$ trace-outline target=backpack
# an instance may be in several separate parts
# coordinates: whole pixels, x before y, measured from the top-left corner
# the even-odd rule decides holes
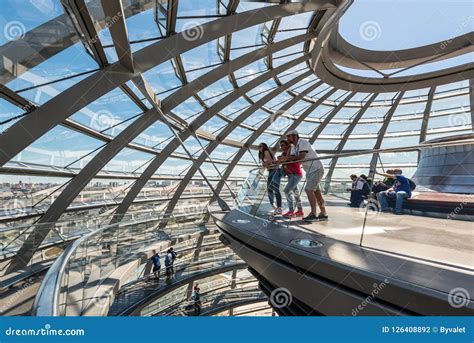
[[[171,254],[167,254],[165,258],[165,264],[166,266],[170,266],[172,263],[172,261]]]
[[[362,193],[364,196],[368,196],[370,193],[370,188],[367,182],[365,181],[363,184]]]
[[[415,190],[416,188],[416,184],[413,180],[409,179],[408,179],[410,186],[411,191]]]
[[[156,255],[152,257],[152,262],[154,266],[159,266],[160,264],[160,260],[159,256]]]

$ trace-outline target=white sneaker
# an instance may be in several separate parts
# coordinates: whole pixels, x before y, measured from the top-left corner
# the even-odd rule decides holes
[[[282,215],[283,211],[281,207],[279,207],[275,209],[274,214],[277,215]]]

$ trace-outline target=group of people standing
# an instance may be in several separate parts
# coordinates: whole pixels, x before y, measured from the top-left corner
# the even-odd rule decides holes
[[[282,215],[287,218],[298,217],[302,217],[304,221],[310,222],[319,221],[328,221],[328,215],[324,203],[324,199],[320,187],[320,183],[324,174],[324,170],[323,165],[309,141],[300,138],[297,130],[291,130],[286,135],[286,139],[281,140],[279,145],[282,151],[281,155],[277,156],[271,150],[266,143],[260,143],[259,148],[259,159],[261,163],[268,171],[267,187],[268,199],[273,208],[274,215]],[[306,174],[305,191],[312,211],[305,218],[298,186],[303,176],[302,168]],[[282,177],[288,177],[288,182],[284,189],[288,205],[288,211],[283,214],[282,202],[282,198],[280,190],[280,184]],[[319,216],[317,213],[317,207],[319,207]]]
[[[327,221],[328,217],[320,187],[320,183],[324,174],[324,167],[316,152],[309,141],[300,138],[297,130],[291,130],[286,135],[285,139],[280,140],[279,145],[281,153],[278,157],[267,144],[263,142],[259,144],[259,159],[263,167],[268,170],[267,189],[268,199],[273,208],[273,214],[289,218],[300,217],[306,222]],[[365,175],[351,175],[352,187],[346,190],[351,191],[351,199],[350,206],[359,207],[365,197],[372,191],[380,204],[381,210],[385,212],[392,211],[388,204],[390,199],[395,199],[394,214],[401,214],[404,200],[411,197],[411,192],[415,187],[414,182],[402,175],[402,169],[393,169],[383,173],[375,173],[385,177],[384,181],[371,186]],[[301,195],[298,187],[303,175],[303,169],[306,175],[305,191],[312,211],[305,217],[301,199]],[[283,191],[286,196],[289,211],[283,212],[280,184],[283,177],[287,177],[288,181]],[[320,211],[317,215],[318,206]]]
[[[170,278],[174,273],[174,262],[177,257],[177,253],[174,251],[173,247],[170,247],[167,251],[165,257],[165,268],[167,278]],[[152,271],[156,279],[159,280],[161,271],[161,260],[160,255],[157,251],[152,257],[151,260],[153,267]]]

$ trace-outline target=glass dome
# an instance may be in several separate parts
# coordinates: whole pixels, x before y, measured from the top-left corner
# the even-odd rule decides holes
[[[204,206],[189,205],[209,201],[213,192],[204,181],[204,174],[219,193],[229,197],[243,181],[249,170],[258,165],[257,146],[262,141],[275,148],[288,129],[296,129],[323,155],[386,148],[412,146],[431,139],[472,132],[472,87],[469,71],[453,80],[446,78],[414,87],[407,81],[394,88],[354,86],[341,87],[316,69],[314,62],[318,34],[336,12],[336,2],[329,1],[322,5],[317,2],[280,4],[229,0],[211,1],[178,1],[126,0],[121,8],[114,0],[103,7],[99,0],[77,1],[75,5],[58,0],[4,0],[1,5],[0,119],[1,221],[6,225],[55,222],[99,214],[105,223],[144,209],[153,209],[167,218],[190,210],[201,212]],[[394,15],[388,2],[374,5],[362,1],[353,3],[339,21],[339,33],[350,43],[360,48],[386,51],[416,48],[470,33],[472,24],[450,33],[451,23],[440,25],[433,17],[421,26],[416,21],[418,12],[426,10],[426,3],[408,5]],[[326,182],[348,178],[351,173],[368,171],[371,155],[323,160],[328,172]],[[417,163],[417,153],[379,155],[385,167],[399,166],[412,175]],[[367,40],[360,36],[361,20],[384,22],[379,39]],[[344,71],[363,77],[380,76],[377,68],[342,67]],[[449,4],[451,18],[457,20],[465,15],[468,1]],[[403,66],[394,68],[402,76],[439,70],[419,64],[404,75]],[[442,62],[446,68],[472,63],[472,51],[458,63]],[[405,40],[397,39],[401,35],[407,35],[415,29],[430,33]],[[401,27],[397,18],[410,16]]]

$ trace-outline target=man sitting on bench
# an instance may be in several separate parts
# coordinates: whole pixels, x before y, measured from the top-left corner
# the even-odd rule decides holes
[[[380,192],[383,191],[387,190],[392,187],[395,180],[391,178],[385,177],[383,180],[383,181],[376,182],[372,188],[372,191],[375,195]],[[392,175],[394,174],[394,170],[390,169],[389,169],[385,171],[387,172],[385,173]]]
[[[387,212],[392,210],[389,208],[388,199],[396,199],[395,211],[394,212],[398,215],[402,214],[403,202],[405,198],[411,198],[411,187],[409,179],[401,175],[403,170],[399,169],[395,169],[393,174],[384,173],[380,173],[374,172],[377,174],[389,178],[394,179],[394,183],[392,187],[384,191],[377,193],[377,195],[381,208],[381,212]]]
[[[353,173],[350,177],[352,181],[352,187],[346,190],[351,192],[349,207],[359,207],[363,201],[364,197],[365,197],[370,193],[369,186],[363,174],[359,177]]]

